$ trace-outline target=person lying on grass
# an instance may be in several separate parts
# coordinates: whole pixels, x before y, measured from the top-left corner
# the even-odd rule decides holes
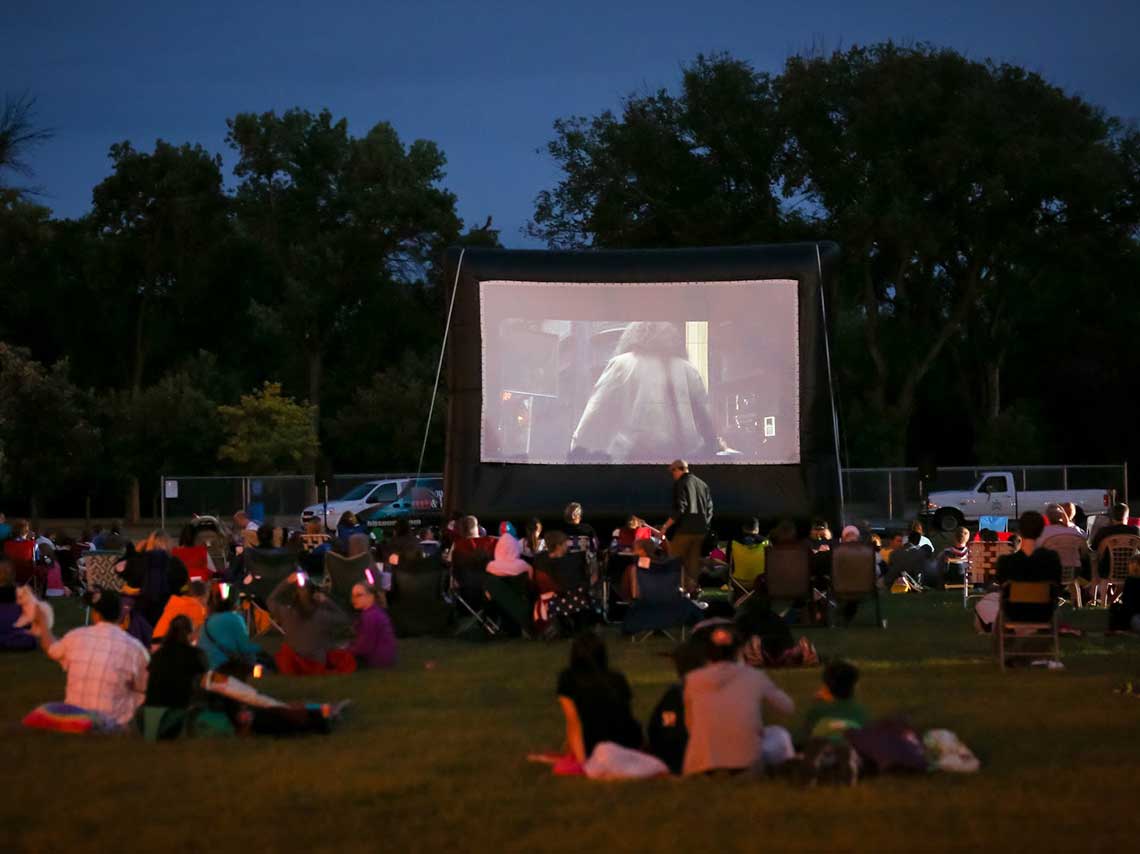
[[[763,725],[762,709],[766,706],[786,715],[794,712],[794,701],[764,673],[739,661],[741,641],[734,624],[727,622],[709,627],[704,635],[706,664],[686,675],[684,686],[685,719],[690,733],[682,766],[685,776],[719,770],[736,771],[754,771],[779,764],[792,757],[791,736],[784,727]]]
[[[864,726],[869,718],[865,708],[854,700],[854,689],[859,677],[859,670],[853,665],[841,659],[830,663],[825,667],[822,676],[823,684],[815,695],[816,702],[807,709],[800,730],[798,743],[803,744],[813,738],[822,738],[837,742],[843,741],[843,733],[850,729],[858,729]]]
[[[606,649],[603,639],[593,632],[587,631],[575,638],[571,645],[569,667],[559,674],[557,686],[558,701],[565,718],[566,752],[583,764],[600,742],[612,742],[631,749],[641,749],[643,742],[641,727],[632,714],[632,693],[624,675],[609,668]]]
[[[285,639],[275,658],[278,672],[287,675],[314,675],[328,673],[350,673],[356,670],[356,660],[351,653],[339,647],[343,633],[348,624],[348,617],[328,596],[316,589],[306,574],[299,571],[291,573],[283,579],[269,596],[268,603],[271,614],[284,631]]]

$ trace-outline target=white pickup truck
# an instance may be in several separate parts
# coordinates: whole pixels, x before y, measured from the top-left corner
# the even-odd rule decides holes
[[[930,492],[927,498],[925,514],[933,517],[934,526],[943,531],[949,531],[968,521],[977,522],[981,516],[999,516],[1014,519],[1027,510],[1043,512],[1049,503],[1073,502],[1078,508],[1078,516],[1102,513],[1110,506],[1111,494],[1108,489],[1065,489],[1018,491],[1013,473],[1001,471],[983,472],[975,485],[968,490],[951,490]]]

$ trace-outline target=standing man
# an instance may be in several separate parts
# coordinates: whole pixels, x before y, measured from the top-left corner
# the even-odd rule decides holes
[[[683,564],[685,590],[691,593],[699,593],[699,577],[702,546],[710,527],[713,511],[713,503],[708,484],[689,472],[687,461],[678,458],[671,463],[670,469],[674,482],[671,517],[661,526],[662,533],[667,536],[672,533],[669,543],[669,556],[680,558]]]

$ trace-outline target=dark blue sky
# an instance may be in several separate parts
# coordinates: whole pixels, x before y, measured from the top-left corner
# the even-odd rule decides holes
[[[421,137],[438,141],[448,157],[446,185],[458,196],[461,216],[475,226],[491,213],[507,247],[529,244],[519,230],[531,214],[535,193],[556,181],[554,166],[540,149],[550,138],[554,118],[615,108],[627,93],[676,86],[680,67],[701,52],[724,51],[776,72],[788,55],[816,45],[828,49],[887,39],[935,42],[977,58],[991,57],[1024,65],[1126,119],[1140,118],[1140,3],[1104,0],[1052,2],[960,0],[956,3],[818,1],[813,4],[623,0],[559,3],[429,0],[401,3],[210,0],[188,3],[41,0],[24,4],[3,0],[0,16],[0,93],[30,92],[38,98],[38,120],[57,134],[29,157],[44,202],[64,217],[87,211],[92,187],[108,173],[107,149],[114,142],[129,138],[138,148],[151,149],[155,139],[198,142],[227,158],[227,179],[233,161],[224,145],[225,119],[237,112],[327,106],[359,135],[380,119],[391,121],[405,141]]]

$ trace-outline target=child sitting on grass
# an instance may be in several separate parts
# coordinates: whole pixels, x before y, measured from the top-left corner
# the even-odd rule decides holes
[[[859,677],[859,670],[849,662],[838,660],[830,663],[825,667],[822,676],[823,685],[815,696],[817,701],[807,709],[801,731],[800,744],[806,743],[813,739],[825,739],[834,742],[843,742],[845,730],[862,728],[868,719],[867,709],[854,700],[854,689]]]
[[[695,637],[680,644],[673,652],[672,656],[679,680],[667,689],[653,710],[647,725],[649,751],[667,765],[672,773],[680,775],[688,739],[688,731],[686,727],[683,696],[684,680],[687,674],[705,664],[704,639]]]

